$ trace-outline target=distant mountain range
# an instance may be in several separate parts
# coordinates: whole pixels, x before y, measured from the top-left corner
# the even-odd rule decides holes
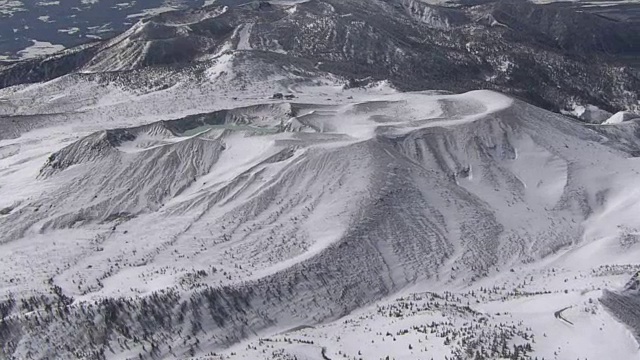
[[[14,0],[0,3],[0,58],[11,59],[32,57],[97,40],[110,38],[125,30],[141,19],[158,13],[175,10],[194,9],[208,4],[233,5],[251,2],[247,0],[198,0],[194,1],[172,0],[157,1],[153,0],[127,1],[83,0],[61,1]],[[613,19],[627,21],[636,21],[640,19],[640,12],[632,2],[624,0],[594,1],[544,1],[538,1],[552,8],[565,8],[589,12]],[[424,2],[444,6],[453,6],[486,3],[486,0],[431,0]]]
[[[390,80],[400,90],[439,89],[458,92],[481,88],[501,91],[553,111],[571,114],[591,122],[601,122],[614,113],[624,110],[638,111],[639,70],[636,66],[640,52],[640,23],[613,19],[560,6],[538,5],[517,0],[482,1],[481,5],[439,6],[413,0],[393,1],[327,1],[300,2],[293,6],[279,6],[264,2],[228,7],[218,5],[202,9],[169,12],[142,20],[120,35],[64,51],[53,56],[0,66],[0,87],[47,80],[72,72],[102,72],[140,69],[149,66],[195,66],[201,59],[223,53],[228,45],[238,49],[249,48],[262,51],[251,56],[277,56],[301,63],[304,68],[317,69],[352,79]]]

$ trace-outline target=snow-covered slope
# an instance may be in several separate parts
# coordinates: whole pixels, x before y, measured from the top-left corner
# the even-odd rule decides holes
[[[4,90],[3,111],[11,114],[1,146],[0,251],[7,255],[2,267],[3,325],[1,335],[3,356],[111,358],[191,356],[217,353],[239,341],[327,323],[319,328],[293,332],[315,343],[310,349],[298,342],[281,348],[281,355],[319,357],[323,346],[328,357],[377,350],[355,346],[356,335],[372,327],[381,339],[444,318],[443,329],[423,346],[435,356],[479,351],[485,340],[523,354],[553,354],[558,339],[540,340],[563,324],[552,316],[559,304],[577,306],[600,295],[580,293],[613,286],[592,273],[604,265],[632,262],[637,251],[634,189],[639,168],[631,155],[639,149],[633,138],[619,136],[608,124],[603,131],[486,90],[456,95],[434,92],[399,93],[380,82],[364,88],[344,89],[344,81],[322,72],[300,74],[305,68],[272,68],[264,61],[223,58],[212,59],[199,82],[174,80],[159,73],[156,84],[144,90],[83,75],[66,77],[52,82]],[[611,337],[628,333],[595,303],[595,313],[576,313],[585,328],[601,320],[611,325]],[[408,300],[393,300],[402,294],[426,308],[396,323],[387,312]],[[529,282],[526,277],[549,273],[559,268],[584,282]],[[530,296],[533,305],[549,317],[532,322],[531,307],[520,304],[521,293],[536,288],[552,292]],[[497,331],[483,334],[471,330],[463,345],[457,337],[444,343],[448,335],[489,321]],[[393,357],[421,358],[418,338],[389,351]],[[579,356],[591,353],[579,344],[592,336],[586,332],[561,353]],[[265,75],[244,89],[235,73],[258,70]],[[502,283],[492,296],[463,295]],[[234,347],[225,354],[252,357],[254,344],[241,351]],[[442,309],[422,301],[444,295]],[[278,91],[291,94],[292,100],[270,99]],[[629,354],[634,344],[631,336],[619,353]],[[342,336],[353,320],[358,331]],[[278,356],[273,348],[262,354],[267,358]],[[501,321],[503,311],[515,320]],[[337,320],[361,308],[348,319]]]
[[[495,91],[477,90],[457,94],[441,90],[402,92],[397,81],[427,74],[452,80],[442,69],[467,67],[469,59],[483,58],[480,46],[510,43],[506,15],[515,2],[457,8],[434,7],[408,0],[394,6],[382,1],[267,3],[230,7],[220,4],[196,11],[169,13],[140,22],[120,37],[41,60],[39,70],[52,68],[66,75],[34,84],[33,61],[7,65],[0,73],[29,76],[0,93],[0,359],[168,359],[172,358],[317,359],[353,358],[442,359],[511,358],[515,359],[638,358],[637,281],[627,281],[640,270],[638,164],[640,123],[635,120],[588,124],[534,106]],[[632,79],[605,95],[613,104],[635,102],[634,81],[623,68],[606,79]],[[512,79],[515,63],[503,55],[483,57],[502,73],[488,82]],[[569,74],[550,86],[578,108],[578,100],[556,84],[580,83]],[[583,66],[552,51],[535,54],[552,57],[566,70]],[[441,41],[455,34],[453,43],[465,45],[462,54]],[[410,66],[427,60],[445,66],[424,69]],[[423,47],[412,33],[433,35]],[[448,56],[423,56],[430,48]],[[467,30],[477,42],[465,42]],[[379,60],[389,68],[371,68]],[[385,14],[395,15],[381,27]],[[291,36],[305,23],[301,36]]]
[[[629,112],[622,111],[615,114],[614,114],[603,123],[606,124],[619,124],[623,122],[628,121],[634,120],[640,118],[640,115],[639,115]]]

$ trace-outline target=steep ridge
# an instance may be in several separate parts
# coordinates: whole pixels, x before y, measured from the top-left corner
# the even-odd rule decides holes
[[[220,349],[254,335],[337,319],[371,302],[424,281],[467,285],[518,264],[534,262],[568,247],[592,241],[582,224],[603,208],[603,195],[611,189],[610,174],[636,171],[626,158],[637,146],[612,147],[613,137],[574,121],[491,92],[482,91],[459,95],[404,93],[368,96],[339,105],[283,104],[251,106],[126,129],[101,131],[71,144],[54,154],[40,171],[41,195],[16,203],[0,220],[3,247],[18,255],[27,251],[58,253],[69,239],[84,239],[53,263],[15,255],[1,291],[13,294],[5,305],[0,339],[4,356],[111,358],[115,356],[188,356],[209,349]],[[283,124],[295,122],[308,125],[293,130]],[[47,283],[52,295],[37,290],[41,283]],[[39,347],[42,338],[48,338],[53,347]],[[25,273],[36,266],[39,272]]]

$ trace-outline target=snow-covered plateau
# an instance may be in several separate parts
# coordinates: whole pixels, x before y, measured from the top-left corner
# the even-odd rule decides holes
[[[144,66],[148,48],[131,40],[147,29],[142,21],[123,34],[100,44],[101,50],[81,69],[47,81],[9,86],[0,91],[0,359],[591,359],[640,359],[640,217],[640,124],[632,111],[618,113],[602,124],[587,123],[546,110],[495,91],[399,91],[392,81],[348,77],[288,56],[279,43],[260,43],[252,33],[260,25],[240,24],[211,51],[183,67]],[[211,16],[221,16],[231,10],[221,6]],[[306,2],[287,7],[292,14]]]

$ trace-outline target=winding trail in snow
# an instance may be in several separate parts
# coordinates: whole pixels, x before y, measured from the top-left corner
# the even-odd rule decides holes
[[[572,307],[573,306],[567,306],[555,312],[554,313],[554,317],[571,325],[574,325],[574,323],[565,318],[562,314],[564,311]]]

